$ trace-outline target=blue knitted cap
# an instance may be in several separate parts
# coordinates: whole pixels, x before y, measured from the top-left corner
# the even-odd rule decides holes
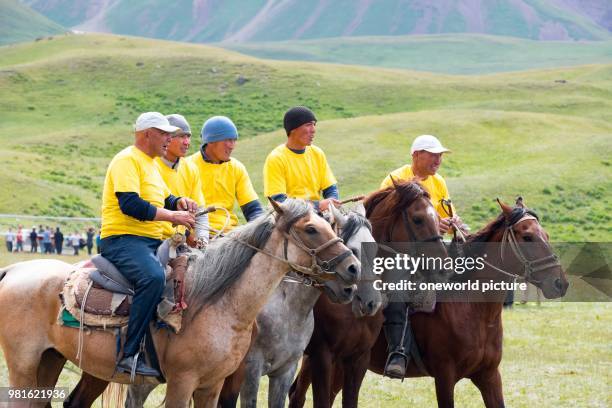
[[[237,140],[239,135],[235,124],[228,118],[224,116],[215,116],[208,119],[203,125],[201,133],[202,143],[206,144],[219,141],[231,139]]]

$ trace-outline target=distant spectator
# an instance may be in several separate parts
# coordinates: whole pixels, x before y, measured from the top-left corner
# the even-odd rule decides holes
[[[80,241],[81,237],[77,231],[75,231],[71,237],[71,242],[74,252],[74,254],[75,256],[79,254]]]
[[[29,251],[34,253],[37,252],[38,244],[38,235],[36,231],[36,227],[33,227],[32,230],[29,235],[31,247]]]
[[[93,227],[90,227],[86,232],[86,243],[88,254],[88,255],[92,255],[93,242],[95,231]]]
[[[101,239],[100,232],[98,229],[98,232],[96,236],[96,249],[98,254],[100,254],[101,250],[100,251]]]
[[[62,254],[63,245],[64,237],[63,233],[60,231],[60,227],[56,227],[56,231],[54,235],[55,249],[57,254],[60,255]]]
[[[43,246],[44,254],[50,254],[52,253],[51,240],[51,232],[49,227],[46,227],[43,232],[42,235],[43,237],[42,242]]]
[[[13,252],[13,248],[16,241],[16,237],[14,231],[13,233],[12,228],[9,228],[7,233],[5,233],[5,238],[7,250],[10,254],[11,253]]]
[[[16,247],[15,252],[23,252],[24,235],[22,226],[20,225],[18,228],[16,236]]]
[[[44,253],[44,246],[42,242],[43,238],[43,234],[44,230],[42,225],[39,225],[38,231],[37,234],[37,244],[40,249],[41,254]]]

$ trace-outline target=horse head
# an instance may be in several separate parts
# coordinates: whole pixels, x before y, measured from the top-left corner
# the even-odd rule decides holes
[[[500,227],[501,232],[496,235],[501,243],[500,256],[505,267],[512,271],[522,271],[518,275],[541,289],[546,298],[558,298],[564,296],[569,285],[566,275],[552,248],[549,243],[549,236],[540,223],[538,216],[524,205],[522,197],[518,197],[514,207],[509,206],[498,199],[498,203],[502,211]]]
[[[285,207],[303,204],[302,200],[288,200],[284,203],[278,203],[270,198],[271,204],[276,214],[276,223],[285,237],[284,256],[290,263],[291,267],[299,273],[306,275],[318,282],[340,279],[344,283],[350,286],[356,283],[361,275],[361,266],[358,259],[354,256],[351,250],[346,247],[327,222],[310,208],[298,216],[289,216],[295,211],[287,211]]]
[[[345,215],[338,209],[332,206],[331,211],[333,219],[332,225],[348,247],[358,259],[363,260],[365,256],[371,259],[376,255],[375,241],[372,235],[371,225],[365,217],[365,210],[363,205],[359,204],[356,209]],[[371,268],[362,269],[362,276],[357,285],[357,289],[352,304],[353,313],[358,317],[374,315],[382,305],[382,296],[380,292],[374,288],[373,281],[378,278],[373,272]]]

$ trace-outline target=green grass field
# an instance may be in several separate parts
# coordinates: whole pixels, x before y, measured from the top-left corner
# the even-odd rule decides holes
[[[540,41],[507,37],[467,34],[446,35],[357,37],[330,38],[306,40],[238,43],[219,43],[222,47],[257,57],[279,60],[313,61],[344,64],[351,64],[406,69],[447,74],[479,75],[493,73],[540,69],[552,69],[562,67],[598,63],[612,63],[612,41]]]

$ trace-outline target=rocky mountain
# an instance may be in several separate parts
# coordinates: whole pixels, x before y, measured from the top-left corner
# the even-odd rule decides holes
[[[220,42],[237,43],[259,41],[271,41],[352,36],[388,36],[418,34],[477,33],[507,36],[539,40],[593,40],[610,39],[612,27],[612,1],[608,0],[201,0],[177,0],[172,2],[156,0],[23,0],[24,3],[58,23],[78,30],[115,33],[192,42]]]

